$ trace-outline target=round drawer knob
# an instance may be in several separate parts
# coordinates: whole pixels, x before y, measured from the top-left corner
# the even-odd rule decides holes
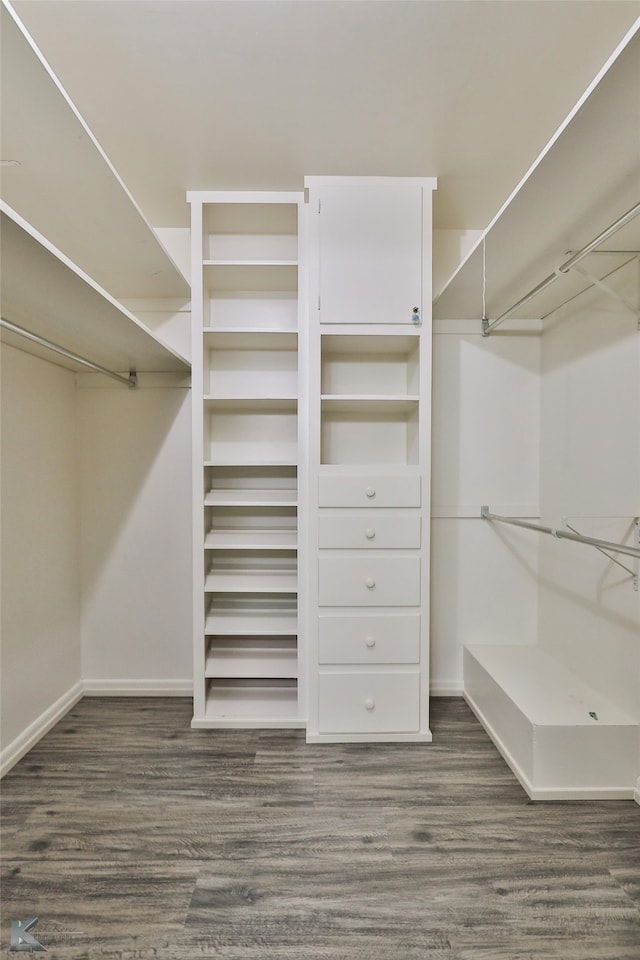
[[[365,581],[366,587],[369,589],[373,589],[375,586],[375,579],[371,577],[367,577]]]
[[[376,494],[376,491],[374,487],[370,486],[369,486],[365,489],[365,493],[368,499],[369,498],[374,498]]]
[[[367,528],[365,532],[366,538],[372,541],[375,537],[375,530],[372,528]]]
[[[367,697],[364,702],[365,708],[369,711],[373,711],[375,707],[375,702],[373,698]]]
[[[365,643],[368,648],[373,648],[375,647],[376,641],[374,637],[372,636],[367,636],[365,639]]]

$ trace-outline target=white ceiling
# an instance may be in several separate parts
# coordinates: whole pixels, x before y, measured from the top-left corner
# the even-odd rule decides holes
[[[435,222],[439,228],[485,228],[639,14],[640,3],[591,0],[458,0],[137,0],[15,0],[12,4],[149,221],[157,226],[186,225],[188,212],[184,197],[186,189],[301,189],[304,175],[436,175]]]

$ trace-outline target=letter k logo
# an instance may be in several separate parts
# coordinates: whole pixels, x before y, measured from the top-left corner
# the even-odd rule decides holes
[[[37,924],[39,918],[35,917],[22,921],[12,921],[10,951],[20,951],[31,952],[42,951],[47,952],[45,947],[29,934],[29,930]]]

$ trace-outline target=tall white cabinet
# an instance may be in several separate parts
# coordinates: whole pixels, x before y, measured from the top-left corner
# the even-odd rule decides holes
[[[310,177],[304,193],[189,192],[192,215],[194,634],[194,726],[306,726],[309,741],[430,740],[428,702],[431,327],[431,179]]]
[[[307,736],[310,741],[429,741],[429,576],[431,333],[431,205],[434,179],[309,177],[304,181],[309,193],[309,489],[308,705]]]
[[[303,552],[299,536],[300,511],[299,496],[306,458],[301,416],[300,343],[304,336],[306,278],[299,257],[304,245],[303,193],[190,192],[192,227],[192,317],[194,601],[194,727],[303,726],[306,718],[304,660],[299,637],[299,560]]]

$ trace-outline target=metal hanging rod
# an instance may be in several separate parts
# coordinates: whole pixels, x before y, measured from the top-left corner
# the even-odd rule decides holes
[[[487,520],[494,521],[525,528],[553,536],[560,539],[565,539],[593,546],[601,550],[607,550],[628,555],[640,559],[640,548],[635,548],[627,545],[589,537],[555,528],[549,527],[491,513],[488,506],[484,505],[481,508],[481,517]]]
[[[510,316],[549,286],[560,276],[569,272],[574,266],[608,239],[619,230],[640,214],[640,201],[587,244],[568,259],[531,290],[494,320],[490,322],[487,318],[482,317],[482,336],[487,337],[499,325],[509,318]]]
[[[131,370],[128,377],[119,374],[76,354],[61,346],[10,321],[0,317],[0,326],[16,334],[40,345],[94,371],[109,377],[131,388],[137,388],[137,375],[135,371]]]

